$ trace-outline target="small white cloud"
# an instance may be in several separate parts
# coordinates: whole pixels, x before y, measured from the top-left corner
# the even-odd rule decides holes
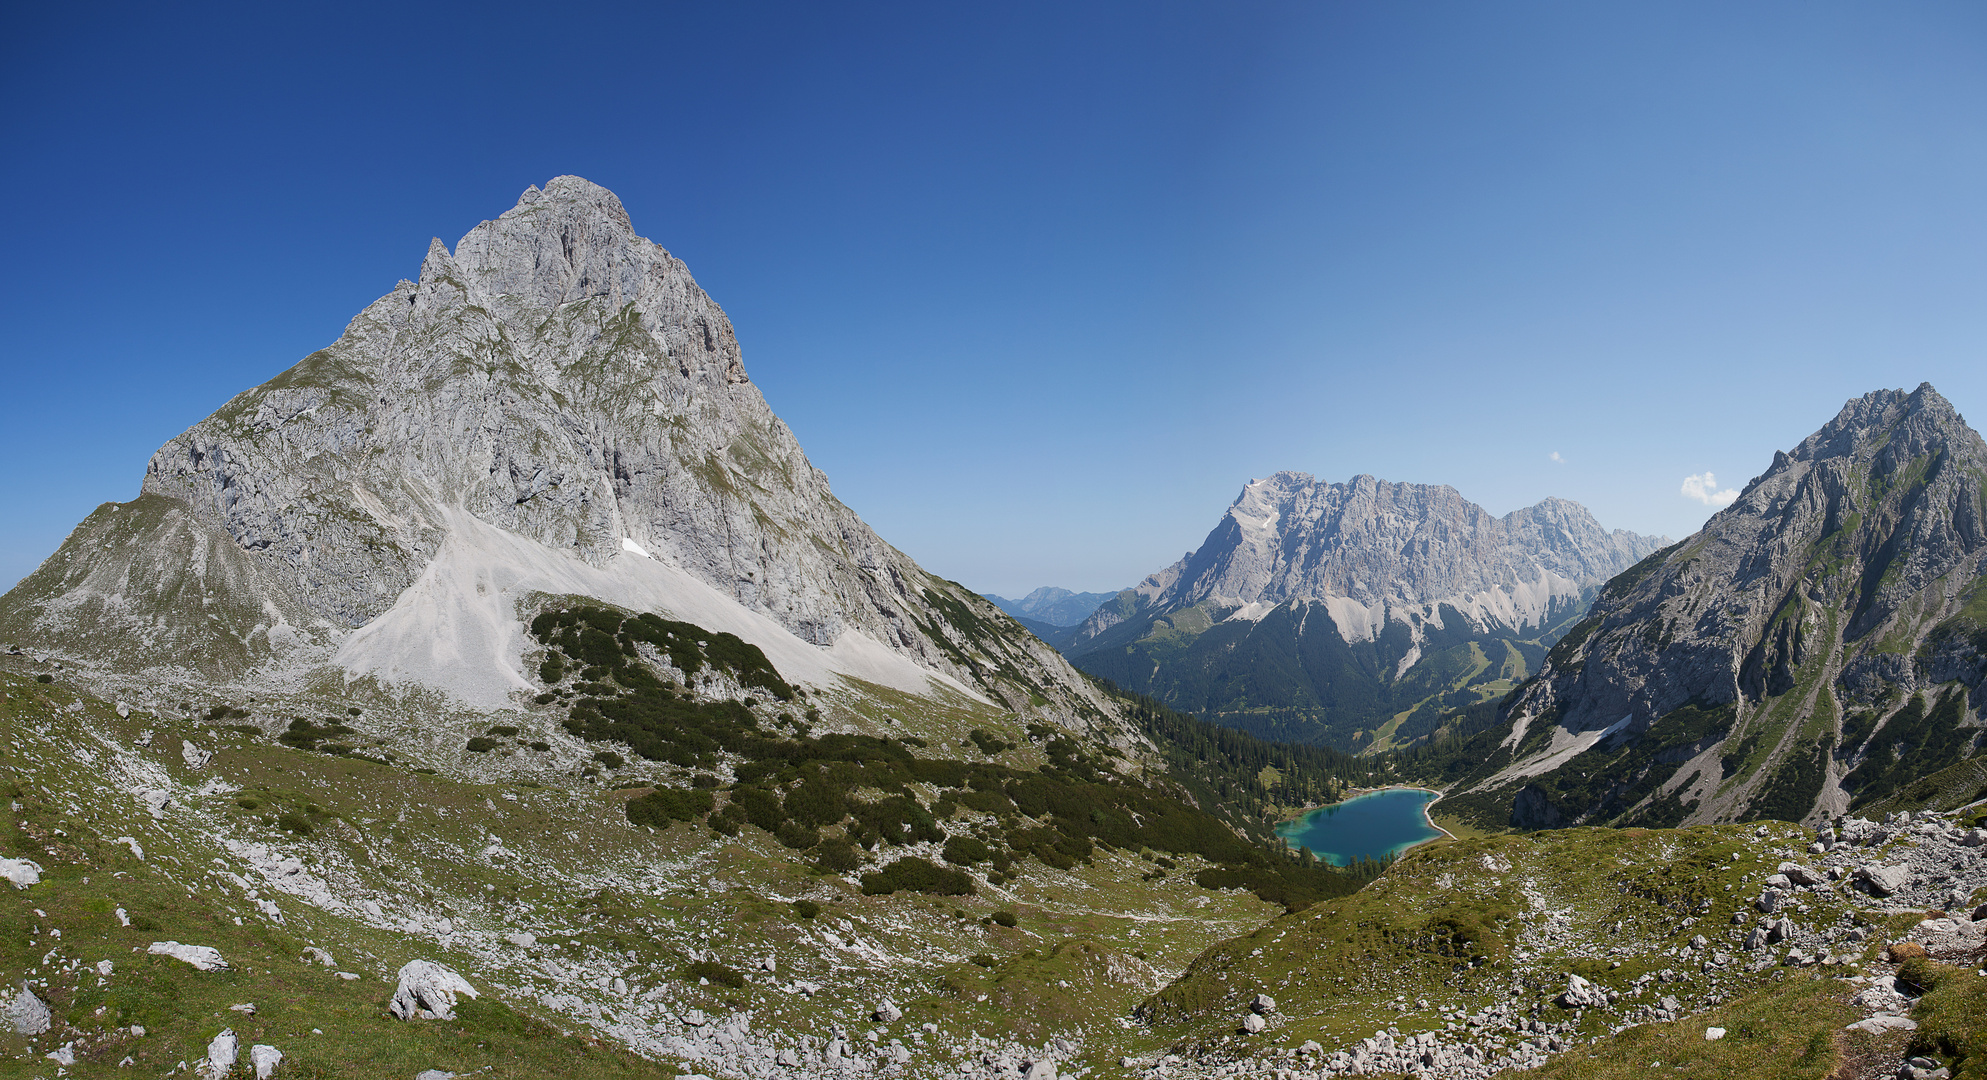
[[[1556,463],[1564,464],[1567,460],[1556,450],[1549,453],[1549,459]]]
[[[1736,500],[1740,493],[1738,489],[1727,488],[1720,490],[1712,472],[1706,472],[1686,477],[1682,483],[1681,492],[1685,497],[1693,499],[1710,506],[1725,506]]]

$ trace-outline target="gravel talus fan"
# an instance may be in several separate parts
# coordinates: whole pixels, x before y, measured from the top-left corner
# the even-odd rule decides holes
[[[791,679],[820,682],[846,675],[920,692],[938,687],[1067,718],[1101,715],[1093,690],[1056,655],[980,597],[924,571],[841,504],[746,373],[731,323],[674,256],[636,233],[618,198],[602,187],[569,175],[526,190],[512,210],[471,230],[453,249],[432,241],[415,281],[404,281],[359,314],[336,342],[232,400],[154,454],[137,500],[99,507],[36,572],[0,600],[0,636],[115,669],[234,681],[331,662],[351,675],[438,686],[471,705],[499,705],[531,685],[521,674],[517,602],[533,594],[587,594],[638,609],[661,609],[759,644]]]

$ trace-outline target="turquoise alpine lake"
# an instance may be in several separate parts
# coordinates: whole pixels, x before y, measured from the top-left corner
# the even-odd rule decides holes
[[[1444,834],[1430,823],[1425,809],[1438,793],[1412,788],[1393,788],[1372,792],[1307,812],[1302,817],[1276,825],[1276,832],[1293,848],[1306,847],[1333,866],[1346,866],[1361,858],[1385,859]]]

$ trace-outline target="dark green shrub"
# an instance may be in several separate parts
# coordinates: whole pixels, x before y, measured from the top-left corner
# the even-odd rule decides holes
[[[688,980],[704,979],[715,985],[721,985],[733,988],[742,988],[745,984],[745,978],[741,973],[723,964],[709,961],[698,961],[690,964],[687,970]]]
[[[314,827],[307,817],[295,811],[287,811],[278,817],[278,825],[286,831],[301,836],[310,836],[314,831]]]
[[[812,847],[819,843],[821,839],[818,829],[791,821],[781,821],[774,831],[775,838],[783,845],[793,850],[804,850]]]
[[[529,748],[536,752],[549,752],[551,749],[550,744],[542,741],[536,741],[529,744]]]
[[[626,807],[627,818],[636,825],[667,828],[673,820],[689,821],[711,812],[714,802],[713,794],[707,790],[660,788],[647,795],[630,800]]]
[[[817,917],[821,910],[820,904],[806,899],[798,899],[792,902],[792,906],[797,916],[804,920],[811,920]]]
[[[469,752],[484,753],[496,749],[500,744],[494,739],[478,736],[468,740],[466,747]]]
[[[987,757],[993,757],[1006,750],[1013,748],[1015,744],[1004,741],[981,729],[975,728],[969,734],[969,738]]]
[[[821,842],[816,852],[815,868],[823,873],[841,874],[855,870],[862,865],[862,859],[854,845],[842,838],[831,838]]]
[[[1010,911],[1001,910],[993,913],[991,917],[994,922],[1001,926],[1011,928],[1016,926],[1018,921],[1017,916]]]
[[[503,738],[514,738],[520,734],[520,728],[513,726],[499,725],[488,728],[486,734]]]
[[[992,968],[996,962],[995,958],[989,954],[982,953],[973,955],[970,959],[970,962],[977,966],[984,968]]]
[[[992,856],[992,851],[982,840],[968,836],[953,836],[946,841],[943,851],[944,861],[958,865],[971,865],[989,860]]]
[[[714,814],[707,819],[707,823],[714,832],[727,837],[736,837],[741,831],[739,824],[731,818],[718,814]]]
[[[615,752],[603,750],[592,755],[592,760],[599,763],[610,770],[617,770],[625,766],[625,759]]]
[[[972,895],[975,891],[971,878],[963,872],[939,867],[921,858],[908,857],[897,860],[881,871],[862,875],[862,892],[866,895],[889,895],[900,890],[936,895]]]
[[[565,675],[565,667],[562,658],[556,653],[549,653],[541,664],[539,671],[542,682],[549,686],[562,681]]]
[[[789,792],[784,800],[785,817],[807,826],[816,827],[838,823],[847,813],[847,797],[845,791],[824,776],[817,773]]]
[[[45,684],[50,684],[54,681],[52,675],[44,673],[36,675],[35,679],[38,683]]]
[[[775,832],[783,820],[783,810],[779,801],[772,793],[757,787],[734,788],[730,795],[731,804],[739,808],[749,822],[767,832]]]

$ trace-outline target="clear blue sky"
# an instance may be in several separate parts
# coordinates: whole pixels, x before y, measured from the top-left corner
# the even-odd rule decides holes
[[[0,262],[0,588],[31,570],[96,503],[135,496],[149,453],[225,400],[334,339],[352,314],[416,270],[430,235],[454,240],[554,174],[579,173],[620,193],[639,230],[679,255],[735,320],[749,371],[847,503],[928,568],[986,591],[1121,588],[1196,546],[1246,480],[1279,469],[1451,484],[1497,514],[1554,494],[1586,503],[1605,525],[1686,536],[1712,509],[1681,491],[1686,476],[1740,485],[1862,391],[1930,380],[1979,422],[1987,405],[1987,7],[1958,4],[1139,3],[1105,4],[485,5],[26,5],[0,16],[5,255]]]

